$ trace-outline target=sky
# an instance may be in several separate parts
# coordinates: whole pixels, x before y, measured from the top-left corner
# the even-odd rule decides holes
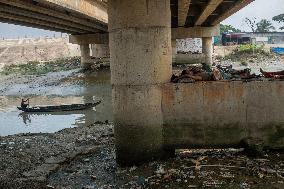
[[[251,18],[255,17],[258,23],[261,19],[267,19],[272,21],[272,17],[273,17],[280,14],[284,14],[284,0],[256,0],[250,4],[233,15],[225,20],[222,24],[228,24],[233,26],[243,31],[251,31],[249,27],[243,22],[246,17]],[[282,31],[278,29],[280,28],[278,27],[284,26],[284,24],[280,24],[277,22],[272,22],[277,31]]]
[[[262,19],[272,20],[272,17],[284,13],[284,0],[256,0],[250,4],[224,21],[223,20],[223,24],[228,24],[233,26],[243,31],[250,31],[250,29],[244,22],[245,17],[251,18],[255,17],[259,21]],[[38,37],[51,36],[49,37],[56,36],[60,36],[61,34],[57,32],[53,32],[49,31],[26,27],[13,25],[12,24],[0,23],[0,38],[7,38],[30,37]],[[279,27],[284,26],[274,21],[273,24],[279,32]]]
[[[9,38],[28,37],[38,37],[51,36],[49,37],[56,35],[56,36],[60,36],[61,34],[57,32],[54,32],[46,30],[39,29],[28,27],[21,26],[10,24],[4,23],[0,23],[0,39],[5,38]]]

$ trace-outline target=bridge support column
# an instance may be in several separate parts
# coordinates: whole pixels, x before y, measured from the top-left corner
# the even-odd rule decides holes
[[[172,62],[176,62],[177,52],[177,43],[176,39],[172,39],[171,43],[172,47]]]
[[[92,63],[91,57],[90,54],[90,49],[89,44],[82,44],[80,45],[81,55],[81,65],[83,69],[89,69],[91,67]]]
[[[211,66],[213,62],[213,44],[212,37],[203,37],[202,40],[202,51],[205,57],[205,64],[207,64]]]
[[[102,58],[109,57],[109,45],[107,44],[92,44],[92,56],[96,58]]]
[[[163,157],[164,156],[162,131],[163,119],[161,106],[162,94],[162,90],[160,84],[169,82],[172,73],[171,66],[172,59],[171,38],[170,0],[154,0],[148,1],[140,0],[136,0],[134,4],[132,0],[108,0],[110,54],[111,56],[111,80],[113,87],[113,104],[115,131],[116,157],[119,164],[132,164]]]

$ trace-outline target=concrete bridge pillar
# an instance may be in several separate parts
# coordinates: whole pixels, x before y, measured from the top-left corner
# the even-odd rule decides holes
[[[176,62],[177,52],[177,43],[176,39],[172,39],[171,43],[172,47],[172,62]]]
[[[104,58],[109,57],[109,45],[107,44],[93,44],[91,45],[92,51],[92,56],[96,58]]]
[[[205,58],[205,63],[211,66],[213,62],[213,42],[212,37],[203,37],[202,40],[202,53],[204,54]]]
[[[89,44],[82,44],[80,45],[81,55],[81,65],[83,69],[87,69],[91,67],[92,63],[91,57],[90,54],[90,49]]]
[[[89,44],[92,44],[91,46],[92,50],[92,56],[99,58],[103,58],[108,55],[109,55],[109,49],[108,47],[109,39],[108,33],[98,33],[94,34],[74,35],[69,35],[69,42],[73,44],[77,44],[80,45],[81,53],[81,58],[82,66],[85,70],[91,67],[91,65],[95,63],[95,60],[92,60],[91,57],[90,52],[90,48]]]
[[[110,54],[111,66],[111,75],[114,117],[116,145],[116,157],[119,164],[131,164],[154,159],[164,156],[162,131],[163,119],[161,106],[162,94],[161,84],[169,82],[172,73],[171,64],[172,60],[171,37],[171,23],[170,0],[153,0],[149,1],[141,0],[136,0],[134,4],[132,0],[108,0]]]

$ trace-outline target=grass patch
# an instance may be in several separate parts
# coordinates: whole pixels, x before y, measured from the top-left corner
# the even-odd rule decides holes
[[[238,52],[243,53],[250,53],[250,54],[254,52],[255,53],[260,53],[264,52],[264,46],[262,45],[257,45],[247,44],[245,45],[240,45],[239,49],[238,47]]]
[[[233,61],[240,61],[242,65],[247,65],[247,61],[252,62],[253,62],[252,59],[271,58],[273,55],[270,53],[265,51],[263,45],[257,45],[247,44],[245,45],[241,45],[229,55],[225,56],[224,59],[227,60],[229,59]]]
[[[73,57],[71,58],[63,58],[52,61],[46,62],[31,61],[26,64],[14,65],[4,66],[0,74],[5,75],[15,74],[26,75],[39,75],[46,74],[50,72],[66,71],[68,70],[75,69],[80,67],[80,58],[78,57]]]

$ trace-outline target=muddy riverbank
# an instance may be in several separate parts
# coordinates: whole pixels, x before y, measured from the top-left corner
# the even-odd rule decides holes
[[[211,150],[178,150],[175,157],[166,161],[155,161],[137,166],[123,168],[116,164],[114,143],[113,126],[106,124],[93,124],[88,126],[66,129],[52,134],[24,134],[2,137],[0,137],[0,188],[56,188],[60,189],[91,188],[284,188],[284,152],[271,152],[267,151],[263,157],[259,158],[248,158],[241,149]]]

